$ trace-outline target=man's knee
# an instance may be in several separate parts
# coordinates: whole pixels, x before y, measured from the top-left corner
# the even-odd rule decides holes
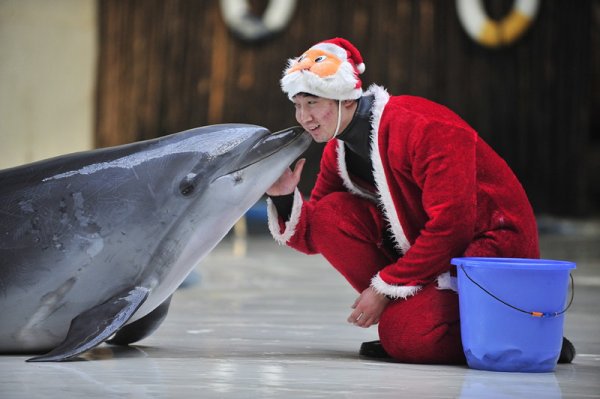
[[[412,363],[441,364],[465,363],[461,342],[457,295],[453,291],[439,290],[432,283],[414,296],[404,300],[400,299],[390,303],[382,315],[379,324],[379,335],[383,348],[394,358],[400,361]]]
[[[319,200],[313,213],[313,220],[311,220],[311,227],[316,234],[331,234],[335,232],[341,232],[344,234],[357,235],[364,235],[365,237],[370,237],[374,235],[379,235],[382,229],[381,222],[381,216],[375,204],[367,200],[346,192],[336,192],[328,195]]]

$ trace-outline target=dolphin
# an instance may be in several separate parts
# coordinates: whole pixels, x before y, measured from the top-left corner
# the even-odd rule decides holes
[[[103,342],[125,345],[135,342],[151,334],[166,316],[172,294],[203,257],[217,245],[232,227],[296,158],[308,148],[311,138],[303,129],[296,127],[273,133],[263,127],[243,124],[225,124],[197,128],[152,140],[67,155],[0,171],[0,353],[44,353],[27,361],[62,361],[72,359]]]

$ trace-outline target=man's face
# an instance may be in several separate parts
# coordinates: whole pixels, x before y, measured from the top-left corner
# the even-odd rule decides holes
[[[308,95],[299,94],[293,97],[293,101],[295,108],[295,116],[297,121],[312,137],[314,141],[319,143],[326,142],[332,138],[336,130],[338,114],[338,102],[334,100]]]

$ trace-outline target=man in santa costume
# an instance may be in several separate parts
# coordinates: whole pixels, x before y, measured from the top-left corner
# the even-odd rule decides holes
[[[336,38],[317,43],[297,58],[289,59],[280,86],[294,104],[296,119],[316,142],[326,142],[316,183],[307,201],[297,189],[305,160],[299,160],[293,171],[289,168],[267,192],[269,228],[276,241],[308,254],[322,254],[360,294],[347,321],[364,328],[378,324],[380,341],[363,343],[360,353],[367,356],[386,357],[413,363],[465,363],[461,340],[455,271],[450,263],[451,258],[465,256],[539,258],[537,227],[532,209],[523,188],[509,167],[478,135],[468,124],[446,107],[413,95],[390,96],[382,86],[373,85],[364,93],[359,75],[366,69],[359,51],[346,39]]]

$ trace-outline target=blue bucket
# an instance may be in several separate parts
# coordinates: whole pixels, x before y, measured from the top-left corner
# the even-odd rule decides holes
[[[563,337],[564,315],[569,283],[570,271],[576,267],[574,262],[537,259],[464,257],[451,259],[451,263],[457,266],[462,343],[469,367],[482,370],[517,372],[550,372],[554,370],[560,355]]]

